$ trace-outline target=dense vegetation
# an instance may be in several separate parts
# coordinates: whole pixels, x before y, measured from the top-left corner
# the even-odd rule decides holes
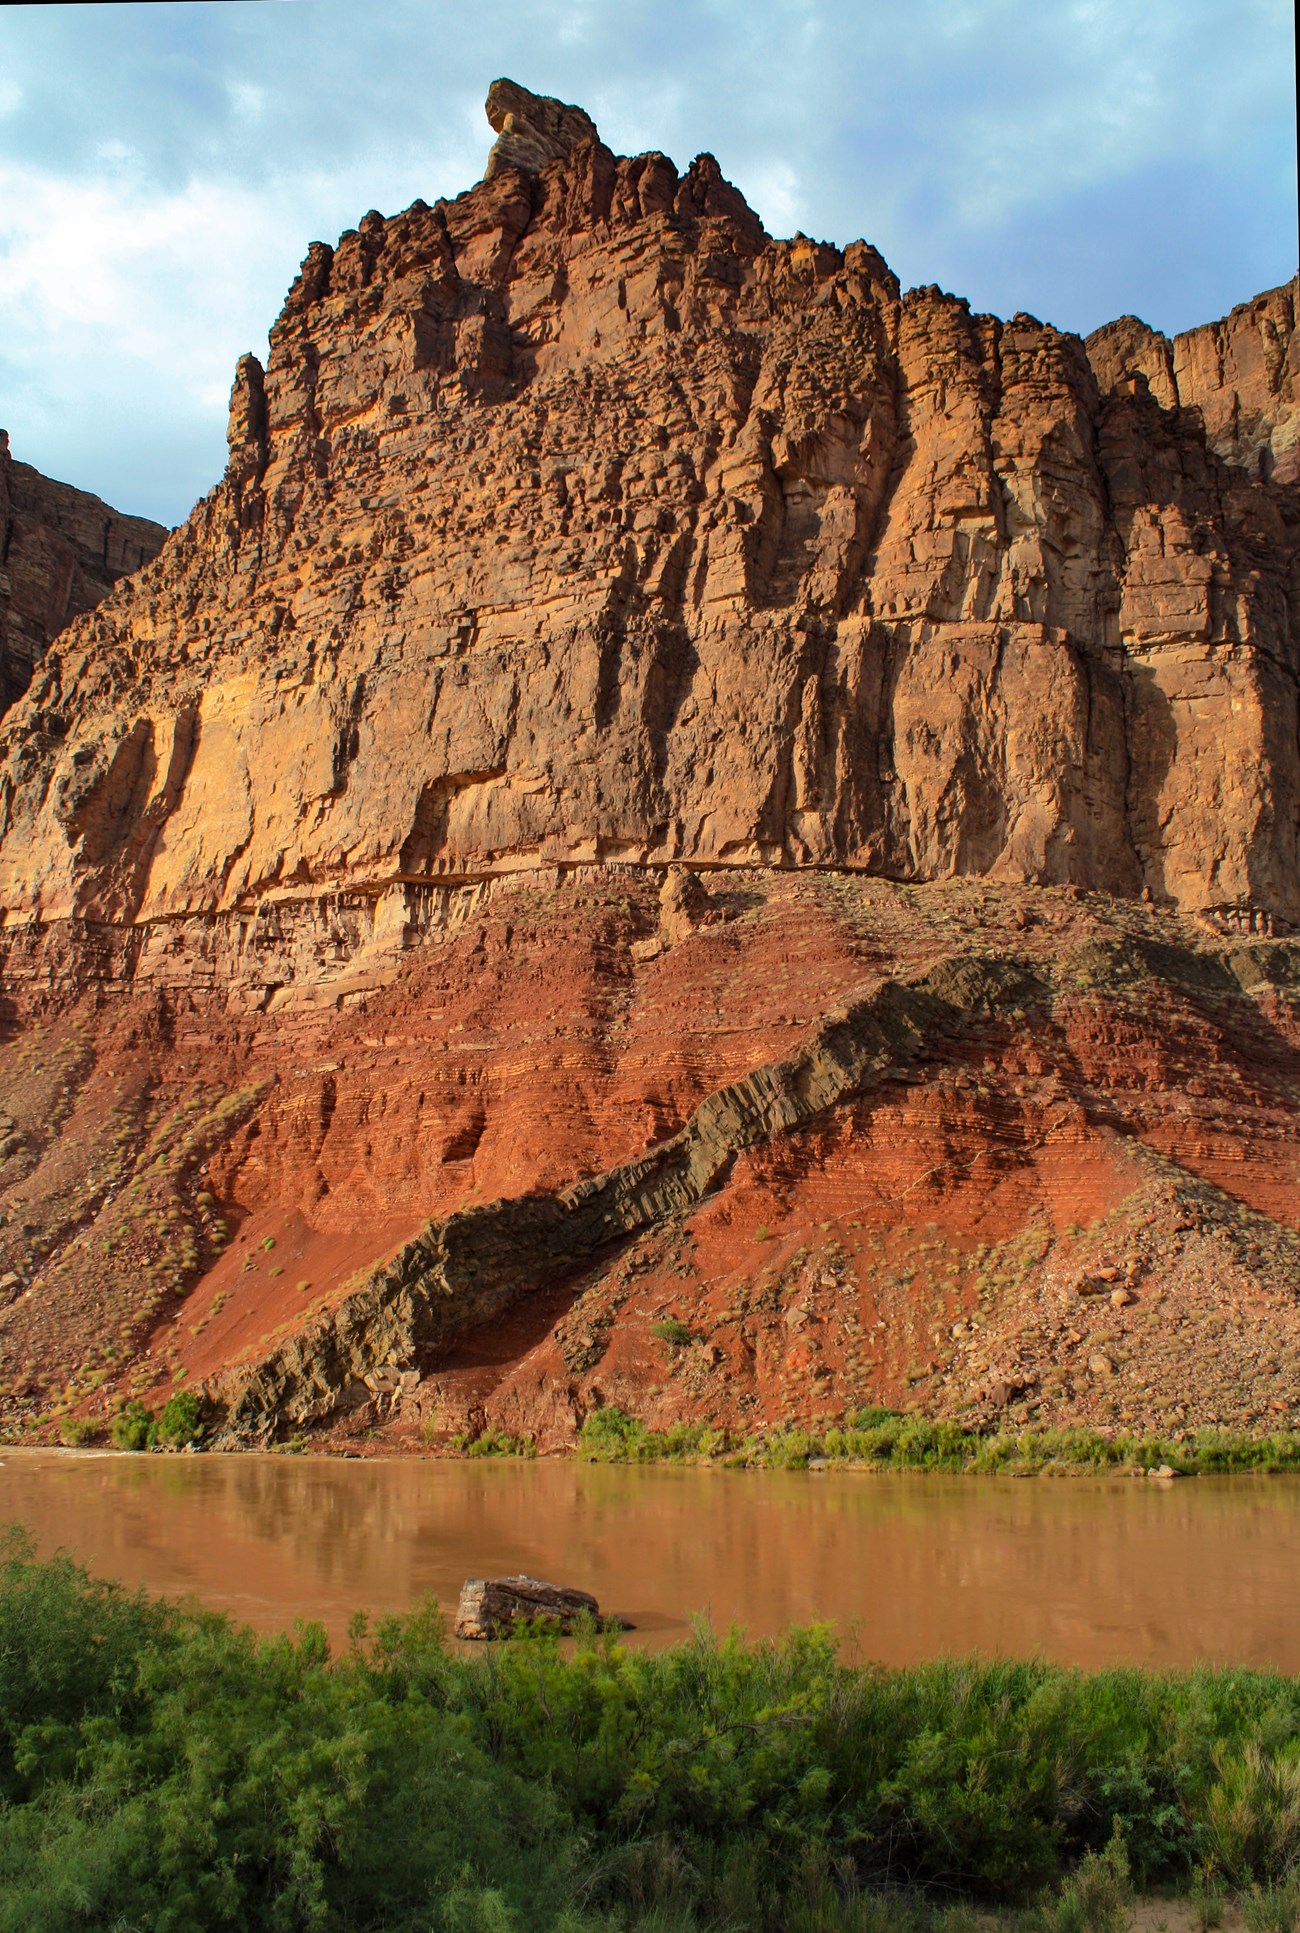
[[[1080,1674],[1038,1663],[937,1663],[905,1671],[848,1667],[821,1630],[762,1645],[706,1637],[653,1657],[590,1633],[567,1652],[543,1634],[466,1657],[450,1650],[433,1606],[366,1628],[334,1659],[319,1629],[266,1641],[214,1615],[151,1601],[89,1578],[65,1558],[39,1563],[18,1531],[0,1544],[0,1929],[409,1929],[423,1933],[594,1933],[594,1929],[694,1929],[975,1933],[972,1903],[1016,1905],[1045,1933],[1113,1933],[1130,1880],[1245,1889],[1251,1926],[1281,1930],[1294,1918],[1300,1853],[1300,1683],[1272,1673]]]
[[[743,1437],[707,1425],[677,1424],[659,1432],[615,1407],[605,1407],[586,1418],[578,1440],[578,1457],[593,1462],[639,1462],[689,1461],[795,1469],[821,1461],[881,1468],[987,1473],[1021,1470],[1166,1470],[1181,1475],[1261,1471],[1300,1471],[1300,1433],[1285,1430],[1264,1434],[1208,1428],[1174,1438],[1074,1428],[1039,1428],[1000,1432],[881,1409],[866,1409],[848,1422],[820,1429],[789,1428]],[[489,1431],[481,1439],[459,1439],[456,1446],[468,1454],[534,1454],[531,1441]]]

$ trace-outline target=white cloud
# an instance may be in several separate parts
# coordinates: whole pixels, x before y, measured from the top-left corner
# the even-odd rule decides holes
[[[1219,0],[1189,0],[1184,6],[1135,5],[1133,0],[1068,0],[1051,8],[1028,7],[1019,0],[985,0],[980,6],[940,8],[933,21],[946,43],[931,75],[942,110],[933,129],[932,162],[944,186],[952,220],[971,231],[1003,226],[1020,214],[1089,188],[1106,186],[1166,160],[1220,164],[1268,102],[1261,95],[1261,43],[1274,31],[1280,61],[1287,61],[1290,8],[1276,0],[1237,0],[1235,24]]]
[[[237,115],[245,119],[255,119],[264,112],[266,105],[266,90],[259,85],[242,81],[230,81],[227,86],[227,92],[232,108]]]
[[[179,191],[159,193],[137,176],[68,181],[0,162],[0,322],[10,355],[22,340],[72,353],[96,343],[100,356],[126,353],[187,367],[203,363],[210,342],[241,317],[249,291],[263,281],[268,263],[284,256],[276,209],[250,190],[196,180]],[[178,309],[200,320],[199,332],[187,331],[178,341],[174,319]]]
[[[756,171],[751,170],[744,185],[745,198],[759,215],[770,234],[789,235],[805,225],[801,182],[795,169],[786,160],[774,160]]]

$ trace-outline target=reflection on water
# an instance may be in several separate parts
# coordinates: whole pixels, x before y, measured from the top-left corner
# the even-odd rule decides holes
[[[695,1613],[763,1635],[793,1622],[834,1619],[859,1655],[898,1664],[944,1653],[1039,1654],[1089,1667],[1118,1661],[1185,1665],[1202,1658],[1300,1669],[1300,1480],[1282,1478],[1196,1479],[1168,1486],[1122,1478],[1026,1479],[591,1467],[568,1462],[374,1463],[266,1456],[159,1458],[0,1452],[0,1518],[26,1521],[44,1553],[64,1546],[96,1572],[165,1593],[189,1592],[264,1629],[316,1618],[340,1638],[354,1609],[404,1609],[425,1592],[452,1606],[464,1577],[524,1571],[594,1591],[604,1608],[632,1619],[642,1643],[681,1637]]]

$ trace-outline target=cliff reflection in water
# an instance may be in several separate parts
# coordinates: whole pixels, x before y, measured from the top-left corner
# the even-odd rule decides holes
[[[833,1619],[863,1656],[898,1664],[945,1653],[1035,1653],[1088,1667],[1118,1662],[1184,1666],[1202,1658],[1300,1669],[1300,1635],[1292,1611],[1300,1596],[1300,1484],[1290,1479],[1200,1479],[1166,1487],[1129,1479],[1026,1480],[596,1467],[567,1463],[371,1463],[283,1457],[128,1458],[8,1451],[0,1464],[0,1518],[27,1522],[44,1553],[64,1546],[94,1571],[163,1593],[188,1593],[267,1630],[314,1618],[341,1640],[353,1610],[403,1609],[428,1591],[450,1608],[465,1576],[524,1571],[583,1587],[637,1625],[636,1641],[657,1644],[684,1636],[695,1613],[763,1635],[793,1622]]]

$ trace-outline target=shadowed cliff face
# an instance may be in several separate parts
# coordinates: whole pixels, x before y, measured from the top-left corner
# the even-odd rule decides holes
[[[1280,291],[1176,347],[1177,382],[1155,373],[1153,338],[1124,323],[1085,345],[1023,315],[1003,324],[930,287],[905,295],[873,249],[772,240],[707,155],[682,175],[664,156],[613,157],[580,112],[497,82],[490,178],[455,201],[365,219],[333,249],[314,244],[274,329],[267,370],[245,357],[231,399],[229,472],[146,572],[67,633],[2,740],[0,898],[10,919],[144,921],[616,858],[645,864],[847,866],[906,880],[963,875],[1088,886],[1214,912],[1300,919],[1296,491],[1287,483],[1294,388],[1294,292]]]
[[[0,430],[0,714],[24,692],[52,641],[71,619],[95,607],[119,578],[156,556],[168,533],[147,519],[123,515],[87,493],[45,477],[29,465],[12,461],[7,433]]]
[[[64,632],[0,731],[0,1418],[203,1384],[242,1441],[291,1427],[516,1428],[562,1444],[599,1402],[738,1425],[830,1415],[867,1400],[1094,1424],[1300,1421],[1296,1255],[1300,782],[1294,287],[1168,345],[1128,318],[1084,344],[1023,315],[1003,324],[932,288],[903,293],[874,249],[771,239],[710,158],[613,157],[581,111],[498,82],[488,102],[497,145],[478,187],[312,247],[260,363],[238,365],[226,476],[152,562]],[[670,1316],[698,1339],[668,1360],[652,1325]]]

